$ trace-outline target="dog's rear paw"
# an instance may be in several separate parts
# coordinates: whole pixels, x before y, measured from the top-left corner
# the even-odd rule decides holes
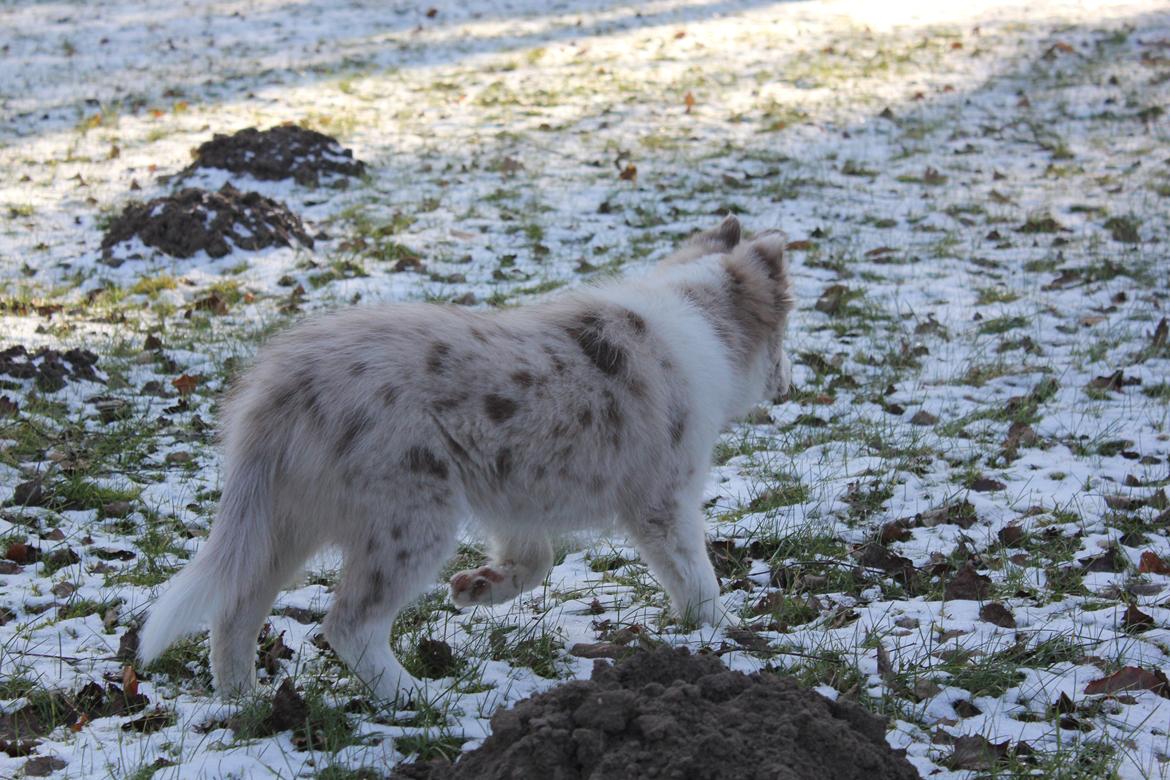
[[[452,602],[461,607],[497,603],[506,600],[515,594],[510,592],[505,596],[501,591],[501,585],[507,579],[506,575],[489,566],[484,566],[477,569],[460,571],[450,579],[450,591]]]

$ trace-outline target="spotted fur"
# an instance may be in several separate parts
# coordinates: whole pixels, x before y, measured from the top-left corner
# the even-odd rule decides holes
[[[581,290],[529,307],[492,312],[419,304],[356,308],[311,320],[272,340],[224,404],[224,491],[210,537],[153,608],[141,635],[140,652],[146,662],[205,620],[211,624],[212,669],[217,689],[231,695],[252,687],[256,637],[277,594],[311,554],[325,545],[341,548],[345,566],[323,629],[333,649],[378,696],[389,699],[419,686],[391,653],[388,639],[394,616],[429,584],[454,550],[460,523],[472,517],[489,538],[489,564],[451,577],[451,596],[458,606],[499,603],[540,584],[553,563],[551,536],[612,518],[632,540],[680,613],[711,624],[724,620],[717,579],[706,555],[701,493],[716,436],[726,423],[787,387],[790,368],[782,344],[792,301],[781,236],[770,234],[742,243],[739,222],[729,217],[719,227],[695,237],[644,277]]]

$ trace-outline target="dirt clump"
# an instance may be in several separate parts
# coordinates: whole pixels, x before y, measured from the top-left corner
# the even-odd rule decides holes
[[[157,198],[145,203],[131,203],[108,227],[102,242],[103,257],[106,264],[117,265],[122,261],[114,252],[116,246],[135,237],[166,255],[186,259],[203,250],[212,258],[224,257],[235,249],[256,250],[275,245],[290,246],[294,240],[311,248],[313,241],[300,219],[283,204],[254,192],[242,193],[226,183],[218,192],[188,187],[174,195]]]
[[[255,128],[246,128],[231,135],[217,134],[194,151],[195,161],[185,173],[201,168],[216,168],[249,175],[258,180],[275,180],[292,179],[304,186],[318,186],[323,178],[342,176],[360,176],[364,174],[366,164],[354,158],[352,151],[341,146],[337,140],[325,134],[294,125],[280,125],[262,131]]]
[[[17,379],[35,379],[38,389],[47,393],[55,392],[63,388],[68,381],[102,381],[94,369],[99,358],[92,351],[84,349],[72,349],[62,352],[43,347],[31,352],[20,344],[0,350],[0,375],[7,375]]]
[[[885,722],[849,702],[834,702],[800,686],[793,679],[765,672],[749,675],[728,670],[717,658],[661,648],[633,655],[613,666],[598,660],[590,681],[573,681],[520,702],[492,716],[492,733],[480,748],[462,755],[454,764],[441,759],[399,767],[395,778],[450,780],[539,777],[573,780],[588,778],[685,778],[689,780],[717,780],[750,777],[801,780],[867,780],[917,778],[918,774],[905,757],[885,743]]]

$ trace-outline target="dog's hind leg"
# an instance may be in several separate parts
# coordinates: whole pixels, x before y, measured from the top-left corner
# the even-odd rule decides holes
[[[256,543],[241,559],[246,557],[248,566],[225,575],[232,579],[229,596],[219,603],[211,621],[211,662],[216,690],[224,697],[245,693],[254,686],[257,638],[279,592],[299,570],[317,546],[309,540],[299,538],[290,524],[284,524],[285,533],[278,544],[268,540]]]
[[[521,535],[495,537],[489,548],[489,563],[483,567],[458,572],[450,579],[450,591],[452,602],[461,607],[483,604],[499,604],[511,599],[521,593],[537,587],[548,574],[553,562],[553,550],[550,540],[537,530]]]
[[[342,579],[325,623],[325,635],[332,647],[355,675],[365,683],[377,697],[389,701],[420,687],[420,683],[404,670],[389,646],[389,637],[394,619],[400,609],[421,593],[433,579],[442,563],[454,550],[456,522],[453,513],[437,505],[423,510],[413,506],[410,512],[398,506],[391,517],[368,523],[365,532],[348,541],[344,550],[345,559]]]

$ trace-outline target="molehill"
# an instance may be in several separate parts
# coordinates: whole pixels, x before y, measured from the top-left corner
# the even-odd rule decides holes
[[[120,216],[111,222],[102,241],[103,258],[107,264],[116,265],[123,259],[114,252],[115,246],[136,236],[145,244],[173,257],[187,259],[203,249],[212,258],[223,257],[235,249],[255,250],[275,245],[290,246],[294,240],[308,247],[313,247],[313,239],[307,232],[299,217],[281,203],[254,192],[241,193],[228,183],[216,192],[187,187],[174,195],[157,198],[145,203],[137,202],[127,205]]]
[[[304,186],[319,186],[321,179],[363,175],[365,168],[364,163],[354,158],[351,150],[342,147],[333,137],[295,125],[280,125],[262,131],[255,128],[247,128],[231,135],[217,134],[211,140],[200,145],[194,153],[195,160],[188,171],[198,168],[216,168],[249,175],[258,180],[275,180],[292,179]]]
[[[903,755],[886,744],[884,722],[850,702],[833,701],[799,686],[793,679],[769,673],[745,674],[728,670],[717,658],[663,648],[637,653],[613,666],[599,660],[589,681],[572,681],[498,712],[492,717],[492,734],[479,749],[466,753],[454,764],[441,760],[399,767],[394,777],[433,780],[488,780],[523,777],[575,780],[579,778],[685,778],[692,780],[763,778],[782,780],[910,780],[919,776]]]

